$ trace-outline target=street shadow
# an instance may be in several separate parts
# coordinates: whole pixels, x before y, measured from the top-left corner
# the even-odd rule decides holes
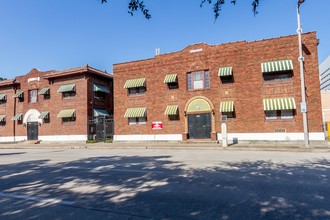
[[[14,152],[12,153],[0,153],[0,156],[9,156],[14,155],[25,154],[25,152]]]
[[[169,156],[112,156],[110,157],[94,157],[68,162],[53,164],[46,160],[38,160],[12,164],[0,165],[0,219],[89,219],[93,218],[132,219],[330,219],[330,161],[325,159],[312,161],[304,161],[299,165],[282,164],[269,161],[248,161],[228,163],[220,162],[214,166],[202,169],[189,169],[181,162],[175,161]]]

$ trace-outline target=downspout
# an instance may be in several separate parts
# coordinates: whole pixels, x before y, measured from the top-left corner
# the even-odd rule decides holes
[[[13,120],[13,139],[15,143],[16,140],[16,122],[17,121]],[[16,96],[14,99],[14,110],[13,108],[14,113],[13,111],[14,114],[13,114],[15,118],[16,112]],[[17,88],[14,84],[13,86],[14,90],[14,94],[18,93],[17,92]]]

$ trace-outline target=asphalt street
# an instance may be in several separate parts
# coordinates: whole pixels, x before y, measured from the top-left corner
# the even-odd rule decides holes
[[[117,149],[0,149],[0,219],[330,219],[330,152],[288,152],[266,151],[236,151],[192,149],[147,149],[143,148]]]

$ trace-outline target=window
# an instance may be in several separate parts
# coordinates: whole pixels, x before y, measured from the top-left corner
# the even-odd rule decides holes
[[[294,110],[276,110],[272,111],[265,111],[265,115],[267,120],[284,119],[293,119],[294,115]]]
[[[106,93],[99,91],[94,91],[94,98],[104,100],[106,96]]]
[[[37,101],[38,94],[38,90],[29,90],[29,103],[36,103]]]
[[[292,119],[293,117],[293,110],[282,110],[281,113],[281,119]]]
[[[167,83],[168,87],[168,89],[177,89],[178,87],[178,82],[173,82],[171,83]]]
[[[222,112],[222,115],[226,115],[228,119],[229,118],[234,118],[235,116],[234,112]]]
[[[50,99],[50,93],[46,94],[44,94],[44,100],[46,100]]]
[[[180,120],[179,114],[175,115],[168,115],[169,120],[171,121],[175,121]]]
[[[187,89],[191,91],[191,90],[206,89],[210,88],[209,72],[207,71],[197,71],[199,72],[195,72],[189,73],[187,75]]]
[[[24,96],[18,98],[18,102],[23,103],[24,101]]]
[[[293,74],[292,75],[292,71],[281,71],[283,72],[279,72],[263,73],[264,82],[265,81],[280,80],[284,80],[292,78]]]
[[[0,100],[0,105],[3,105],[7,103],[7,100],[5,98],[4,100]]]
[[[66,91],[68,92],[63,92],[62,95],[63,99],[68,98],[72,98],[76,96],[76,91]]]
[[[62,118],[62,124],[73,124],[76,120],[76,118],[74,117],[64,117],[66,118]]]
[[[5,126],[6,125],[6,121],[0,121],[0,126]]]
[[[147,87],[137,87],[133,88],[129,88],[128,91],[129,95],[132,95],[145,94],[146,88]]]
[[[146,124],[146,117],[131,117],[127,120],[129,121],[129,125],[142,124]]]
[[[223,84],[232,83],[234,82],[234,80],[233,76],[226,76],[224,77],[220,77],[221,79],[221,81]]]

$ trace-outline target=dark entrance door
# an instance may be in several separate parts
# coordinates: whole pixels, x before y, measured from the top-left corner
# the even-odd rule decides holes
[[[38,140],[38,122],[28,122],[27,125],[27,139],[30,140]]]
[[[207,139],[211,138],[211,116],[208,112],[207,114],[194,114],[188,115],[188,126],[189,138],[192,139]]]

